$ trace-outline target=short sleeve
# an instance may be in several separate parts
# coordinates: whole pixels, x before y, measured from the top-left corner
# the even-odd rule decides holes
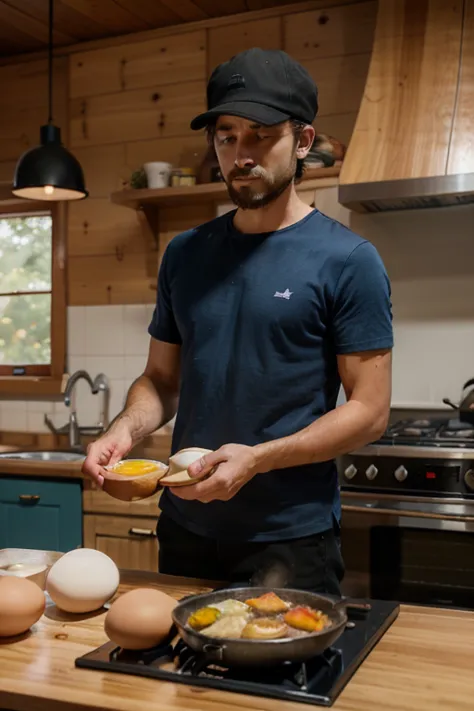
[[[390,282],[382,260],[374,246],[369,242],[362,242],[351,253],[345,263],[336,285],[332,314],[332,328],[336,353],[341,354],[370,350],[389,349],[393,347],[392,311]]]
[[[156,304],[152,318],[148,330],[149,335],[158,340],[174,344],[181,344],[181,336],[174,315],[171,296],[171,282],[169,270],[169,245],[164,253],[159,272]]]

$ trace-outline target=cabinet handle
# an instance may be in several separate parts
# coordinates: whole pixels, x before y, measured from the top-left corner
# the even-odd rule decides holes
[[[40,499],[40,495],[35,495],[21,494],[20,496],[19,494],[19,499],[21,502],[28,503],[37,503]]]
[[[157,534],[151,529],[149,529],[135,528],[133,527],[129,529],[129,534],[134,535],[145,537],[153,537]]]

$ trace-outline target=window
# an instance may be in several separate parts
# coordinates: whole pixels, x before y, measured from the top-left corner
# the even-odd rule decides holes
[[[46,203],[15,199],[0,202],[0,394],[11,393],[49,393],[60,392],[59,383],[62,379],[65,368],[65,324],[66,320],[64,206],[59,203]]]
[[[49,375],[51,363],[51,301],[52,243],[52,218],[50,213],[36,214],[0,216],[0,374],[38,374]]]

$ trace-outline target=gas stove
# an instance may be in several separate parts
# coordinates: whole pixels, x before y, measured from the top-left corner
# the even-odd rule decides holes
[[[338,463],[341,489],[346,492],[362,491],[367,492],[383,492],[388,494],[408,496],[412,495],[455,498],[465,500],[474,499],[474,426],[461,420],[445,418],[401,420],[389,426],[383,436],[375,442],[341,457]]]
[[[408,446],[461,448],[474,450],[474,425],[455,419],[415,419],[413,420],[401,420],[390,426],[376,444],[385,445],[404,445]]]
[[[110,642],[76,659],[75,663],[77,667],[142,676],[159,680],[238,693],[328,707],[332,705],[344,687],[399,614],[399,604],[391,601],[363,600],[359,602],[369,603],[364,610],[349,607],[347,611],[349,620],[346,628],[334,645],[305,663],[286,663],[268,667],[248,668],[240,667],[228,668],[212,663],[201,653],[194,652],[179,637],[150,650],[134,652],[124,650]]]
[[[338,465],[342,511],[342,546],[346,567],[345,592],[352,595],[373,597],[377,599],[396,599],[402,602],[472,609],[474,593],[474,426],[459,419],[436,418],[401,420],[390,425],[379,440],[339,458]]]

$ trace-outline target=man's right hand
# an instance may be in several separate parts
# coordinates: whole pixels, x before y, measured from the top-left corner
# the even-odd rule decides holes
[[[82,465],[82,472],[96,481],[99,486],[102,487],[104,476],[104,467],[108,465],[112,466],[125,457],[133,446],[133,442],[127,423],[118,421],[113,425],[109,431],[97,440],[89,445],[87,449],[87,456]]]

